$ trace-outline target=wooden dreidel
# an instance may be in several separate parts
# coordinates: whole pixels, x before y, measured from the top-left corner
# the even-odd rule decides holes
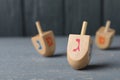
[[[37,21],[36,24],[37,29],[39,33],[39,34],[33,37],[32,38],[32,42],[35,48],[41,55],[46,56],[52,56],[54,54],[55,48],[55,42],[54,35],[52,31],[49,31],[43,32],[41,26],[40,27],[40,22]]]
[[[72,67],[72,68],[77,69],[81,69],[87,66],[90,60],[90,52],[91,38],[89,35],[85,35],[87,24],[87,23],[88,22],[84,21],[82,26],[81,35],[70,34],[68,39],[67,52],[67,59],[69,63]]]
[[[104,27],[100,27],[96,33],[95,40],[95,42],[98,48],[102,49],[106,49],[109,48],[110,44],[111,46],[112,39],[115,34],[115,30],[110,28],[110,23],[112,23],[108,20],[106,23],[106,26]]]

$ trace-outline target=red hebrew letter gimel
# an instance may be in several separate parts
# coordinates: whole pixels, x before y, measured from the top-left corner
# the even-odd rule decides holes
[[[79,51],[80,51],[80,39],[76,39],[77,44],[77,48],[73,49],[74,52]]]

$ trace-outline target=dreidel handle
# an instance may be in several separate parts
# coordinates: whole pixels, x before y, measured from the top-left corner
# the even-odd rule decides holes
[[[36,25],[39,35],[42,35],[43,32],[39,21],[36,21]]]
[[[106,23],[105,30],[103,31],[107,32],[109,29],[111,22],[109,19]]]
[[[88,25],[87,21],[84,21],[82,25],[81,34],[81,35],[85,35],[86,33],[87,23]]]

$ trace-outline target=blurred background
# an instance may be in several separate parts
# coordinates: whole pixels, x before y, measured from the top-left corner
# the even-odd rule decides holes
[[[53,30],[56,36],[65,36],[69,34],[70,33],[74,33],[79,34],[81,30],[82,22],[83,20],[87,20],[88,22],[87,34],[94,35],[95,35],[96,30],[102,25],[105,25],[106,20],[110,19],[111,21],[111,27],[116,29],[116,34],[119,35],[120,33],[120,0],[0,0],[0,36],[33,36],[37,34],[37,31],[35,26],[35,22],[36,20],[40,20],[42,27],[44,31],[49,30]]]

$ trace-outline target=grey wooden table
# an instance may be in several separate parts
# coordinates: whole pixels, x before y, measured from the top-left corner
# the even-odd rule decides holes
[[[92,54],[90,63],[86,69],[82,70],[75,70],[70,67],[67,61],[66,56],[67,37],[56,37],[56,41],[57,45],[56,51],[54,56],[49,58],[43,57],[37,53],[32,45],[30,38],[0,38],[0,80],[120,80],[120,37],[116,36],[114,39],[110,49],[106,50],[100,50],[96,47],[94,43],[93,42]],[[94,41],[94,36],[93,39]]]

